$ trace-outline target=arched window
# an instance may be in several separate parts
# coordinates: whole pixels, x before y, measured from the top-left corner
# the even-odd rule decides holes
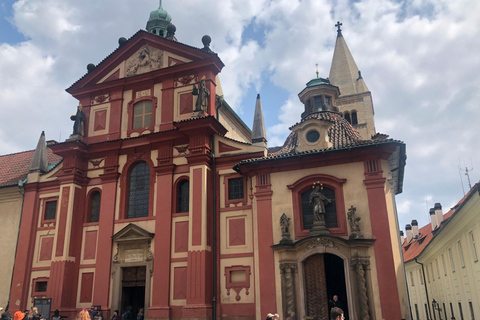
[[[140,129],[150,127],[152,124],[152,101],[150,100],[145,100],[139,102],[134,105],[133,128],[134,129]]]
[[[183,180],[178,184],[177,191],[177,212],[180,213],[189,212],[189,181],[187,180]]]
[[[101,199],[101,195],[99,191],[95,191],[91,194],[90,201],[90,208],[89,221],[87,222],[99,222],[100,207]]]
[[[129,176],[128,196],[127,211],[127,219],[143,217],[147,217],[149,212],[150,183],[150,168],[147,162],[139,162],[133,166]]]
[[[325,204],[325,220],[327,228],[334,228],[338,227],[335,195],[335,191],[329,188],[323,187],[320,191],[330,202]],[[314,189],[310,188],[301,194],[301,205],[303,228],[305,230],[309,230],[312,228],[314,219],[314,210],[313,206],[310,202],[310,195]]]
[[[347,110],[344,114],[344,118],[351,124],[351,121],[350,114]]]
[[[352,111],[351,114],[351,122],[352,120],[351,124],[354,125],[358,124],[357,113],[356,111]]]

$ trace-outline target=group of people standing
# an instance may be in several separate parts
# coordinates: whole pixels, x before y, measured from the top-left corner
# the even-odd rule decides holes
[[[39,313],[39,312],[37,307],[33,307],[30,309],[24,310],[23,312],[19,310],[14,313],[13,318],[11,317],[11,313],[7,310],[4,311],[3,308],[0,308],[1,316],[1,320],[44,320],[43,314]],[[59,319],[53,319],[52,317],[52,320],[61,320]]]

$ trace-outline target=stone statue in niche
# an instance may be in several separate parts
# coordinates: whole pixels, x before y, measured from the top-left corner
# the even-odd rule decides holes
[[[314,218],[312,229],[310,231],[310,235],[320,236],[329,234],[329,230],[326,226],[325,218],[326,208],[325,210],[326,205],[330,204],[331,200],[326,197],[322,192],[324,186],[318,181],[312,185],[313,190],[310,195],[309,199],[309,203],[313,206],[313,210]]]
[[[208,103],[208,97],[210,96],[210,92],[208,88],[206,88],[205,76],[201,79],[198,89],[194,83],[193,87],[192,94],[198,96],[195,106],[195,112],[202,111],[207,111]]]
[[[280,225],[282,233],[282,239],[280,242],[281,244],[285,244],[292,243],[292,241],[290,238],[289,228],[291,219],[287,217],[288,216],[284,213],[283,213],[280,219]]]
[[[331,200],[324,196],[320,189],[320,187],[323,191],[323,185],[318,183],[313,184],[313,189],[314,189],[311,193],[309,199],[310,204],[313,205],[314,217],[314,222],[316,221],[325,222],[325,216],[324,216],[326,212],[325,206],[330,203],[331,203]]]
[[[74,123],[73,128],[73,134],[71,135],[77,135],[84,136],[84,128],[85,114],[83,113],[81,104],[77,107],[77,111],[76,114],[71,116],[70,119],[75,122]]]

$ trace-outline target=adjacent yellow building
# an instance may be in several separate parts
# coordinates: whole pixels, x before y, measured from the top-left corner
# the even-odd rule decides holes
[[[458,320],[469,319],[478,319],[480,315],[480,265],[479,261],[480,223],[480,185],[478,182],[461,201],[444,215],[440,204],[436,203],[434,208],[430,209],[431,224],[425,226],[419,229],[416,220],[406,226],[406,237],[403,243],[403,250],[410,302],[413,319],[418,320],[432,319],[437,320],[444,320],[454,317]]]

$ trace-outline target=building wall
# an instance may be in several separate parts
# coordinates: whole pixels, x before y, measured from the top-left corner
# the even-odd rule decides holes
[[[480,317],[480,308],[478,304],[480,300],[480,264],[478,260],[480,256],[479,242],[480,238],[480,198],[477,192],[455,215],[445,228],[429,244],[423,253],[418,257],[418,261],[424,265],[425,275],[425,283],[422,279],[423,275],[421,265],[411,261],[405,263],[410,301],[413,316],[415,320],[427,318],[425,314],[425,304],[432,306],[433,299],[439,303],[441,310],[441,318],[445,320],[445,310],[448,320],[452,315],[450,303],[453,309],[453,315],[458,319],[462,319],[459,308],[460,304],[463,312],[463,319],[471,319]],[[416,317],[415,304],[418,308],[420,317]],[[471,314],[470,302],[473,308],[474,315]],[[429,301],[427,301],[426,290],[428,290]],[[438,310],[434,311],[438,320]]]
[[[352,111],[357,111],[357,116],[358,124],[352,126],[360,133],[363,139],[370,139],[375,134],[374,111],[373,105],[372,96],[370,92],[364,92],[366,93],[347,95],[349,96],[340,96],[336,101],[336,106],[341,114],[347,112],[351,114]]]
[[[0,224],[2,227],[2,232],[0,232],[0,243],[3,243],[0,247],[0,255],[2,258],[2,271],[0,275],[0,304],[3,308],[7,305],[9,294],[13,270],[15,258],[15,254],[18,236],[20,218],[22,207],[22,197],[17,186],[14,187],[0,188]]]

